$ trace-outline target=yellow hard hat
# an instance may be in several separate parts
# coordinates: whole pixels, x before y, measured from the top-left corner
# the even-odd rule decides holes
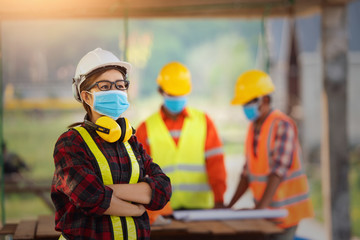
[[[162,89],[166,93],[170,95],[176,96],[180,96],[185,95],[190,93],[191,89],[191,76],[190,72],[187,67],[182,64],[178,62],[170,62],[162,68],[157,78],[157,83]]]
[[[238,104],[243,105],[252,100],[259,97],[272,93],[275,89],[274,85],[269,75],[263,71],[257,70],[249,70],[239,76],[236,83],[235,88],[235,95],[231,103],[232,105]]]

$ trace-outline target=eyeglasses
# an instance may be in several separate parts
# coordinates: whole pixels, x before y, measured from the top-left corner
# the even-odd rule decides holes
[[[95,86],[97,86],[100,91],[108,91],[112,89],[112,85],[115,85],[116,89],[121,90],[123,91],[128,89],[130,84],[131,83],[127,80],[117,80],[114,82],[112,82],[108,80],[102,80],[100,81],[99,81],[90,86],[88,90],[92,89]]]

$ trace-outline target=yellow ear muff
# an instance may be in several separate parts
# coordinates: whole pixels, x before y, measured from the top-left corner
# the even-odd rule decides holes
[[[96,130],[96,131],[100,137],[104,139],[106,141],[112,143],[120,139],[121,133],[121,129],[119,125],[116,121],[111,118],[106,116],[99,117],[95,124],[97,125],[101,128],[102,127],[107,129],[110,130],[109,133],[105,133],[102,131],[100,131]]]
[[[123,118],[125,123],[124,122],[125,128],[125,130],[124,139],[121,141],[125,142],[129,140],[133,133],[133,130],[127,118]]]

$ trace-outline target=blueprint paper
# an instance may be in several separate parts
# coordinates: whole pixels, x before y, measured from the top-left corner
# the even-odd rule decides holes
[[[270,209],[248,210],[243,210],[221,209],[207,209],[205,210],[184,210],[174,211],[173,214],[176,220],[189,221],[213,220],[225,220],[248,219],[254,219],[261,218],[259,219],[270,218],[279,218],[288,216],[288,211],[285,209]]]

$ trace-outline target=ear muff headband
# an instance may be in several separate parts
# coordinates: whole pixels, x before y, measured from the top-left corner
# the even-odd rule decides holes
[[[86,120],[83,122],[88,126],[89,126],[94,129],[95,129],[99,136],[105,140],[106,141],[111,143],[115,142],[119,140],[123,142],[125,142],[129,140],[132,134],[134,134],[134,130],[131,126],[129,122],[126,118],[120,118],[119,120],[119,124],[114,120],[111,118],[106,116],[102,116],[94,123],[90,121]]]
[[[125,142],[129,140],[131,136],[134,132],[133,128],[131,126],[127,118],[120,118],[119,121],[120,126],[122,130],[122,133],[119,140],[123,142]]]
[[[98,132],[99,132],[103,133],[108,134],[110,133],[110,129],[108,128],[103,127],[92,122],[87,120],[84,121],[86,125],[90,126]]]

